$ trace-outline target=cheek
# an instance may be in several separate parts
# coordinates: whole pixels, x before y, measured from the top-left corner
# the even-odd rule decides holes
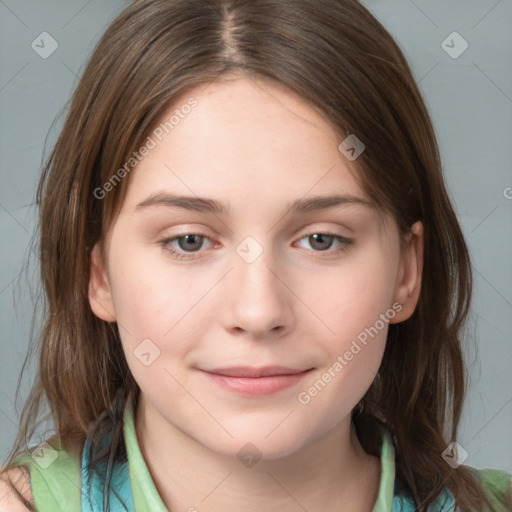
[[[173,336],[173,327],[186,312],[186,308],[191,299],[191,292],[192,286],[189,280],[183,279],[178,272],[171,276],[167,275],[165,265],[148,260],[147,253],[132,246],[132,250],[125,252],[112,250],[111,267],[112,282],[116,284],[111,290],[118,323],[123,343],[133,348],[147,338],[152,339],[159,347],[167,339]]]
[[[319,352],[322,356],[316,371],[309,381],[305,381],[297,396],[297,400],[305,409],[311,417],[322,418],[318,428],[328,428],[334,426],[339,420],[350,412],[364,395],[374,380],[380,366],[385,348],[389,322],[395,315],[395,311],[392,307],[392,279],[380,276],[383,266],[375,261],[373,266],[365,265],[361,268],[343,269],[336,280],[325,280],[324,294],[317,293],[317,310],[322,312],[321,321],[328,329],[318,324],[312,334],[323,332],[321,336],[316,336]]]
[[[308,305],[325,327],[326,338],[332,340],[332,346],[341,345],[354,338],[365,329],[373,325],[392,305],[395,288],[396,272],[396,259],[394,254],[384,252],[376,243],[375,246],[366,248],[348,257],[336,267],[327,268],[321,272],[310,273],[308,278],[299,280],[302,284],[297,289]]]
[[[138,260],[134,252],[115,271],[116,288],[113,293],[121,340],[127,363],[134,378],[143,392],[148,396],[157,396],[170,385],[174,393],[180,393],[180,386],[176,386],[172,375],[185,385],[187,376],[180,368],[197,340],[202,336],[201,326],[204,322],[194,322],[197,317],[197,311],[191,307],[199,300],[198,293],[191,293],[192,287],[187,279],[178,278],[168,282],[168,276],[163,275],[160,268],[157,273],[156,267]],[[194,333],[191,329],[191,322],[194,323]]]
[[[115,308],[122,342],[128,363],[136,380],[141,375],[150,382],[155,379],[155,375],[162,375],[167,379],[164,369],[177,368],[187,361],[190,353],[200,340],[207,337],[207,331],[213,324],[218,311],[215,307],[214,293],[208,293],[218,278],[215,271],[209,270],[200,275],[192,266],[188,271],[184,265],[178,269],[156,250],[148,256],[149,251],[133,249],[127,254],[116,253],[112,250],[112,262],[119,261],[119,265],[111,265],[112,282],[116,284],[112,290]],[[150,371],[140,364],[146,362],[150,353]]]
[[[306,300],[320,321],[312,322],[310,336],[316,340],[324,356],[314,378],[310,382],[306,382],[301,390],[304,394],[298,397],[298,402],[305,405],[311,401],[311,410],[315,409],[323,404],[330,403],[336,412],[333,418],[348,413],[363,396],[373,381],[380,365],[385,348],[389,321],[396,315],[392,305],[394,292],[396,255],[384,252],[380,246],[376,246],[357,253],[353,258],[348,258],[335,272],[331,269],[324,274],[311,277],[302,289],[304,294],[311,290]]]

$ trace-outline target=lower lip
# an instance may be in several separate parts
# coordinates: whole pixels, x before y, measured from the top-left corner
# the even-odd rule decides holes
[[[291,375],[278,375],[253,378],[233,377],[206,372],[202,371],[208,378],[221,387],[228,390],[242,394],[249,395],[269,395],[278,392],[295,384],[305,377],[311,370]]]

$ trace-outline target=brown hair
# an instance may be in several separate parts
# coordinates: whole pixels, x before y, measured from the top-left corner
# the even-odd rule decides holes
[[[459,336],[468,312],[471,293],[471,269],[465,241],[445,189],[436,138],[428,113],[405,57],[391,36],[367,9],[354,0],[138,0],[124,10],[107,30],[91,57],[71,101],[65,125],[43,171],[37,194],[40,211],[41,273],[46,299],[45,323],[40,336],[40,367],[36,382],[21,415],[20,429],[11,457],[34,431],[42,399],[46,399],[61,441],[82,445],[92,425],[114,425],[117,441],[122,430],[122,410],[128,401],[135,407],[139,391],[126,363],[117,326],[98,319],[91,311],[88,294],[91,249],[104,238],[121,206],[129,177],[125,178],[101,200],[94,195],[144,142],[159,116],[178,95],[195,85],[211,83],[231,70],[279,81],[319,110],[343,138],[353,132],[367,147],[357,160],[358,180],[375,203],[394,216],[403,237],[418,219],[424,223],[424,267],[421,295],[415,312],[407,321],[389,326],[388,340],[378,377],[351,415],[366,452],[380,454],[379,424],[388,427],[395,445],[397,475],[405,482],[421,512],[448,486],[462,512],[482,509],[485,500],[481,485],[466,466],[454,470],[440,457],[449,442],[455,440],[466,389],[466,373]],[[124,458],[123,443],[113,442],[116,460]]]

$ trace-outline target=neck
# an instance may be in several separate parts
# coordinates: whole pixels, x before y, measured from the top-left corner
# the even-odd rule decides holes
[[[219,453],[202,444],[169,422],[152,407],[147,406],[142,396],[135,417],[135,425],[140,448],[156,487],[164,503],[169,510],[207,510],[211,512],[222,512],[227,508],[255,512],[263,510],[298,511],[301,507],[306,510],[371,512],[377,497],[380,479],[380,459],[367,454],[360,444],[355,429],[348,416],[323,436],[285,456],[272,459],[262,458],[244,463],[237,457]]]

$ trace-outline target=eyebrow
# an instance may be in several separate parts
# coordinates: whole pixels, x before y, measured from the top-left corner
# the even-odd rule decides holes
[[[162,206],[180,208],[191,211],[203,212],[215,214],[226,215],[230,213],[231,209],[228,204],[213,199],[190,196],[181,196],[165,193],[154,193],[139,203],[134,210],[139,211],[149,207],[158,206]],[[295,213],[305,213],[323,210],[337,206],[353,204],[372,208],[372,203],[364,198],[351,195],[334,194],[326,196],[317,196],[298,199],[288,204],[285,210]]]

